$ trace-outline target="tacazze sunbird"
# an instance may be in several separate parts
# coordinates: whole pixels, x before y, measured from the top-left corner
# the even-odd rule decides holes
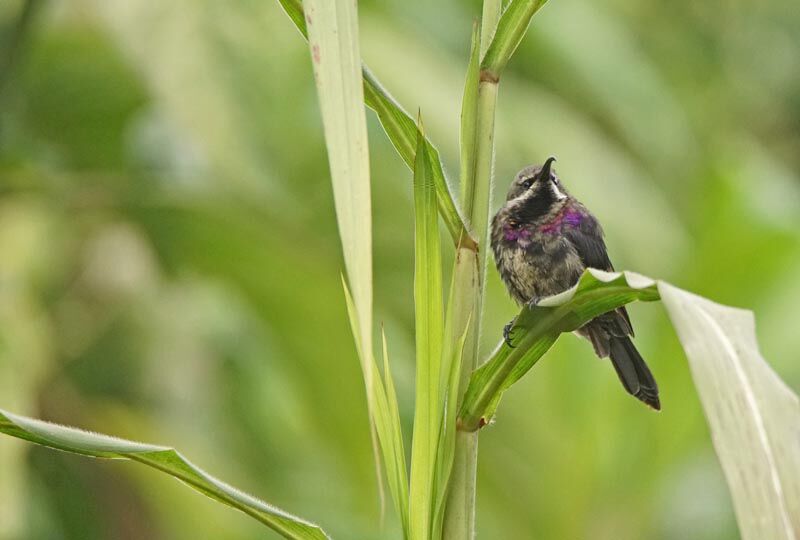
[[[496,266],[511,296],[521,305],[535,305],[541,298],[559,293],[575,285],[586,267],[609,271],[613,271],[599,222],[583,204],[569,194],[552,168],[555,158],[551,157],[542,165],[527,166],[517,174],[509,189],[506,201],[494,217],[491,226],[491,242]],[[657,384],[647,365],[631,341],[634,333],[627,310],[623,307],[597,317],[575,332],[592,342],[595,353],[601,358],[609,357],[624,387],[629,393],[656,410],[661,410]],[[506,340],[510,342],[506,326]]]

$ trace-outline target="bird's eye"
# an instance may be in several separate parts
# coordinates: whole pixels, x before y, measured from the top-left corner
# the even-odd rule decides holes
[[[528,189],[532,186],[533,182],[533,179],[531,178],[527,178],[529,179],[524,180],[521,184],[524,189]]]
[[[550,175],[550,180],[556,183],[557,183],[556,177],[554,173],[551,172]]]

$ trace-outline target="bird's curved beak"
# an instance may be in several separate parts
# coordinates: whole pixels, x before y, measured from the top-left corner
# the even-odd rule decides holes
[[[551,170],[552,163],[557,159],[552,156],[547,159],[542,168],[540,172],[537,176],[537,180],[545,180],[549,179]]]

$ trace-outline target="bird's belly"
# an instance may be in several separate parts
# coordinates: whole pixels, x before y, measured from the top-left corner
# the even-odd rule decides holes
[[[582,262],[572,246],[565,239],[556,239],[546,242],[533,242],[526,246],[504,250],[497,262],[497,266],[513,297],[520,303],[526,303],[535,298],[540,298],[556,294],[569,288],[575,284],[583,270]]]

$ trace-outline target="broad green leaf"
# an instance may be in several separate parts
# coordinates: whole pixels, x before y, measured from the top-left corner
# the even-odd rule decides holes
[[[491,43],[481,63],[481,70],[487,75],[481,75],[497,81],[512,55],[523,39],[534,14],[545,4],[547,0],[512,0],[501,17]]]
[[[713,443],[731,492],[741,536],[745,540],[795,540],[800,537],[800,401],[764,360],[757,343],[754,318],[752,312],[721,305],[659,281],[658,290],[687,356],[692,374],[710,429]]]
[[[695,384],[711,431],[713,442],[731,492],[742,536],[746,540],[764,539],[795,540],[800,536],[800,400],[771,369],[759,352],[752,312],[720,305],[662,282],[631,273],[609,273],[590,269],[585,272],[576,286],[560,294],[540,301],[535,308],[523,308],[512,328],[512,348],[502,342],[488,363],[473,374],[460,414],[460,428],[468,431],[477,429],[492,418],[504,390],[525,374],[548,349],[561,333],[575,330],[596,316],[635,300],[649,301],[662,299],[687,355]]]
[[[236,489],[213,477],[187,460],[179,453],[171,448],[134,442],[66,427],[16,415],[0,409],[0,432],[44,446],[90,457],[113,459],[126,459],[144,464],[174,477],[196,490],[213,499],[243,512],[269,527],[287,539],[300,540],[322,540],[330,538],[319,527],[261,501]]]
[[[467,431],[475,430],[486,424],[493,416],[503,392],[527,372],[553,344],[561,333],[575,330],[596,316],[636,300],[651,301],[659,299],[655,281],[634,273],[609,273],[589,268],[574,287],[558,295],[541,300],[536,307],[525,307],[517,317],[511,330],[512,347],[502,341],[487,362],[473,373],[459,413],[460,428]]]
[[[413,170],[416,151],[417,126],[413,119],[382,86],[365,64],[362,68],[365,103],[375,111],[387,135],[404,162]],[[425,142],[428,152],[432,157],[432,172],[437,195],[437,203],[443,220],[454,242],[474,246],[474,242],[456,205],[436,147],[426,137]],[[303,36],[308,37],[306,19],[303,12],[303,6],[299,0],[278,0],[284,10]]]
[[[415,243],[415,265],[414,288],[416,344],[416,400],[411,460],[410,503],[410,537],[414,540],[424,540],[430,538],[434,504],[433,493],[434,474],[437,455],[438,437],[443,398],[441,394],[441,361],[443,346],[443,317],[442,272],[435,187],[433,179],[432,160],[420,129],[417,139],[417,148],[414,171]]]

